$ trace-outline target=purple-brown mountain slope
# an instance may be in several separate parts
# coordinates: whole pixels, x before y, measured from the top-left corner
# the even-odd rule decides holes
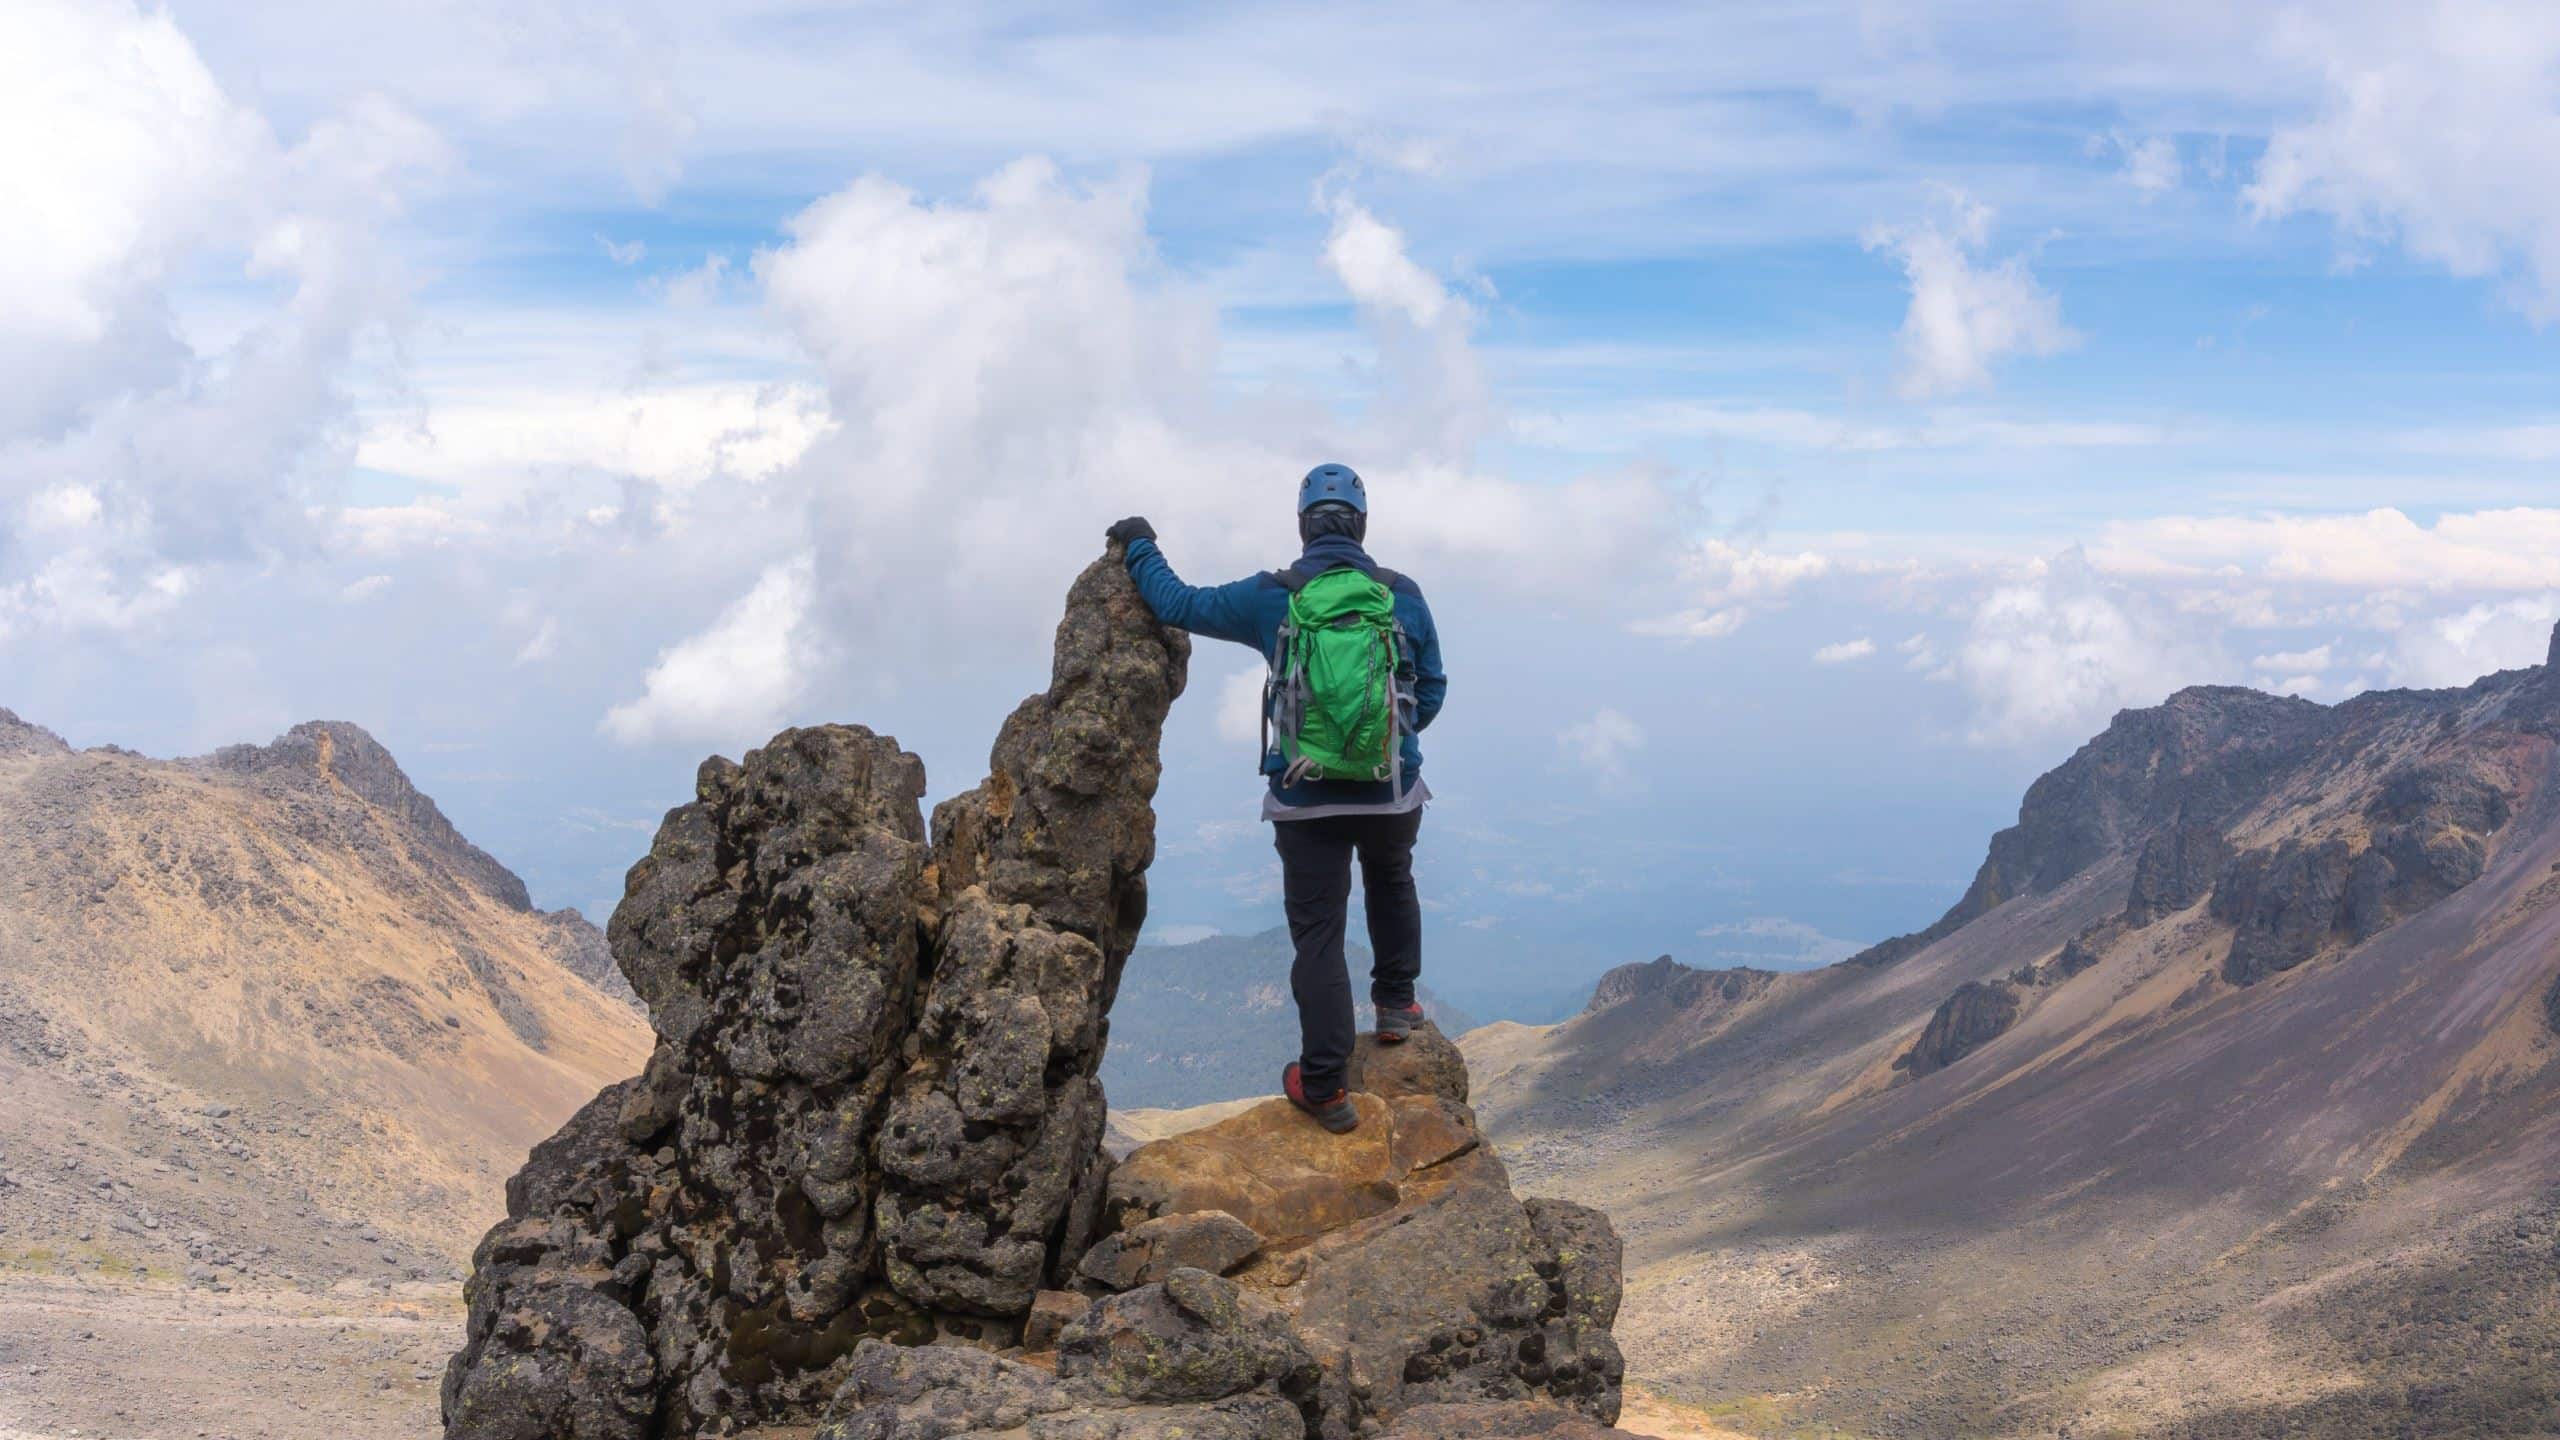
[[[1628,1350],[1633,1371],[1781,1424],[1836,1424],[1872,1434],[2501,1435],[2560,1428],[2560,805],[2560,667],[2545,665],[2450,691],[2372,693],[2330,708],[2228,688],[2198,688],[2130,713],[2037,783],[1958,904],[1930,928],[1816,973],[1702,972],[1660,962],[1612,973],[1584,1015],[1545,1030],[1492,1026],[1467,1038],[1488,1125],[1527,1177],[1610,1209],[1629,1239]]]

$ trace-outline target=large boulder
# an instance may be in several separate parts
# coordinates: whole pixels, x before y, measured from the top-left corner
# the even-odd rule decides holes
[[[1418,1406],[1541,1407],[1605,1425],[1616,1419],[1625,1364],[1610,1334],[1620,1297],[1619,1247],[1605,1216],[1563,1201],[1521,1200],[1463,1102],[1464,1071],[1445,1039],[1426,1029],[1404,1048],[1362,1041],[1352,1098],[1363,1124],[1349,1135],[1332,1136],[1283,1101],[1271,1101],[1215,1124],[1140,1147],[1123,1162],[1110,1184],[1109,1218],[1131,1236],[1186,1215],[1222,1214],[1242,1221],[1263,1239],[1263,1248],[1233,1274],[1242,1291],[1277,1305],[1319,1363],[1312,1434],[1354,1436]]]
[[[865,1338],[1013,1344],[1038,1294],[1073,1276],[1103,1202],[1101,1059],[1108,1001],[1144,917],[1161,725],[1186,676],[1187,640],[1153,621],[1114,553],[1089,566],[1070,589],[1048,690],[1025,701],[1001,729],[986,782],[940,806],[930,840],[922,817],[923,765],[891,740],[854,725],[787,730],[740,761],[703,764],[692,802],[669,813],[607,930],[617,962],[648,1010],[660,1042],[642,1077],[607,1092],[533,1155],[474,1263],[467,1340],[445,1378],[449,1440],[693,1436],[766,1420],[811,1420],[838,1393]]]
[[[1968,982],[1963,983],[1938,1006],[1910,1049],[1896,1059],[1896,1065],[1918,1079],[1952,1064],[2006,1032],[2016,1022],[2022,1007],[2018,990],[2006,981]]]

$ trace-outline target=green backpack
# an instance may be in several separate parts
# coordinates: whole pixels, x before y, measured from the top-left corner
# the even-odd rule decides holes
[[[1292,593],[1266,683],[1264,753],[1282,757],[1284,785],[1311,779],[1395,782],[1401,792],[1401,739],[1408,686],[1404,682],[1405,636],[1393,613],[1393,572],[1380,569],[1374,576],[1345,565],[1308,578],[1286,569],[1274,575]]]

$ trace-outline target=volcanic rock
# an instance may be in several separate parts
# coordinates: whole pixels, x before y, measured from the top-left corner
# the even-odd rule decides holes
[[[1114,553],[1088,567],[1070,589],[1048,691],[1025,701],[1001,729],[986,782],[939,807],[930,844],[920,813],[923,765],[891,740],[854,725],[787,730],[740,762],[706,761],[692,802],[670,812],[608,927],[615,958],[648,1008],[659,1042],[644,1075],[604,1093],[535,1155],[509,1188],[509,1216],[482,1242],[468,1287],[468,1339],[444,1380],[444,1415],[450,1440],[547,1435],[605,1440],[716,1431],[769,1418],[813,1418],[843,1386],[865,1337],[1014,1342],[1038,1292],[1074,1274],[1103,1198],[1103,1100],[1095,1077],[1114,983],[1144,916],[1161,724],[1185,677],[1188,642],[1147,613]],[[525,1427],[526,1414],[567,1414],[583,1356],[612,1352],[641,1336],[641,1405],[578,1415],[575,1428]],[[561,1309],[563,1288],[593,1297]]]
[[[1967,981],[1940,1004],[1909,1051],[1895,1062],[1917,1079],[1952,1064],[2001,1035],[2015,1023],[2021,1009],[2018,990],[2004,981]]]
[[[1112,1178],[1111,1217],[1132,1230],[1174,1215],[1220,1210],[1239,1216],[1265,1238],[1265,1251],[1235,1274],[1242,1288],[1279,1303],[1322,1365],[1313,1433],[1344,1437],[1417,1405],[1494,1403],[1565,1406],[1604,1423],[1616,1419],[1625,1364],[1610,1334],[1621,1293],[1618,1241],[1603,1215],[1563,1201],[1519,1199],[1464,1104],[1448,1093],[1463,1068],[1446,1039],[1426,1027],[1400,1048],[1363,1043],[1365,1089],[1352,1093],[1363,1124],[1348,1136],[1331,1136],[1281,1100],[1136,1150]]]
[[[1164,1215],[1108,1236],[1086,1251],[1078,1272],[1106,1290],[1121,1291],[1168,1278],[1176,1269],[1196,1269],[1223,1276],[1250,1258],[1261,1248],[1263,1238],[1234,1216],[1218,1209]]]
[[[47,728],[21,719],[14,711],[0,706],[0,759],[14,756],[67,753],[70,747],[59,735]]]
[[[1144,919],[1161,723],[1183,681],[1188,642],[1150,617],[1113,554],[1088,569],[1070,592],[1050,686],[1006,722],[987,781],[921,820],[922,766],[892,741],[851,725],[788,730],[740,762],[706,761],[693,802],[670,813],[609,928],[615,958],[648,1008],[659,1042],[643,1074],[607,1090],[535,1153],[509,1186],[508,1218],[483,1240],[468,1287],[468,1340],[444,1380],[447,1440],[656,1440],[822,1421],[820,1440],[1351,1440],[1419,1404],[1537,1408],[1502,1433],[1536,1434],[1558,1405],[1606,1423],[1617,1415],[1624,1364],[1610,1333],[1620,1294],[1618,1241],[1602,1215],[1561,1201],[1521,1201],[1474,1124],[1463,1057],[1433,1025],[1393,1048],[1363,1036],[1351,1064],[1360,1129],[1335,1137],[1280,1100],[1107,1161],[1098,1068],[1120,971]],[[1054,1344],[1054,1373],[1015,1357]]]

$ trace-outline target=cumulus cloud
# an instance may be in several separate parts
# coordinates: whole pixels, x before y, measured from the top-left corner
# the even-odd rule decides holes
[[[294,145],[281,144],[262,117],[226,96],[169,16],[123,4],[37,1],[0,10],[0,128],[26,139],[0,152],[0,189],[20,198],[24,221],[0,232],[0,510],[27,496],[37,544],[0,535],[0,628],[131,628],[165,614],[213,569],[269,560],[312,540],[311,515],[332,503],[344,478],[345,383],[360,345],[398,318],[407,287],[381,233],[417,182],[448,162],[441,140],[413,116],[376,98],[321,119]],[[173,286],[199,270],[229,277],[255,299],[221,345],[190,339],[174,323]]]
[[[2148,201],[2177,188],[2183,179],[2183,164],[2176,142],[2168,136],[2155,136],[2137,140],[2118,134],[2111,141],[2123,156],[2122,178]]]
[[[1232,672],[1218,689],[1216,731],[1220,738],[1235,744],[1250,747],[1259,745],[1262,737],[1264,687],[1268,671],[1266,666],[1258,664]]]
[[[2461,686],[2492,672],[2542,664],[2547,656],[2555,621],[2560,621],[2560,592],[2473,604],[2455,612],[2419,620],[2398,628],[2388,666],[2392,678],[2399,684],[2428,688]]]
[[[1975,706],[1974,739],[1989,743],[2019,743],[2091,733],[2120,708],[2155,704],[2180,687],[2216,679],[2229,669],[2213,642],[2192,623],[2142,590],[2106,578],[2075,548],[2036,566],[2025,577],[1993,587],[1975,608],[1963,642],[1950,665]]]
[[[1417,327],[1429,328],[1465,308],[1439,280],[1409,258],[1404,235],[1346,197],[1333,202],[1334,223],[1323,252],[1324,261],[1358,302],[1400,312]]]
[[[2555,105],[2552,76],[2560,61],[2560,8],[2488,0],[2423,0],[2403,5],[2304,8],[2287,11],[2273,47],[2279,56],[2315,76],[2323,97],[2317,115],[2277,127],[2243,196],[2254,213],[2267,219],[2307,211],[2330,215],[2352,245],[2395,239],[2410,252],[2460,275],[2504,278],[2517,305],[2540,322],[2560,319],[2560,196],[2546,180],[2560,165],[2560,105]]]
[[[1824,645],[1813,652],[1813,660],[1820,665],[1838,665],[1874,656],[1877,647],[1871,638],[1859,637],[1851,640]]]
[[[1630,627],[1635,633],[1687,640],[1722,638],[1737,631],[1756,609],[1781,604],[1796,587],[1829,573],[1833,562],[1818,552],[1773,550],[1708,535],[1694,542],[1679,558],[1680,578],[1695,603],[1670,613],[1636,620]]]
[[[1587,770],[1604,782],[1617,783],[1627,779],[1629,760],[1646,745],[1646,734],[1637,722],[1614,708],[1604,706],[1586,720],[1574,723],[1557,734],[1556,741],[1562,761],[1570,767]]]
[[[687,740],[731,743],[759,738],[781,720],[806,686],[810,639],[803,631],[814,589],[811,565],[805,558],[772,566],[706,629],[664,651],[646,675],[641,697],[611,709],[603,720],[604,731],[621,741]]]
[[[1900,359],[1897,388],[1906,398],[1925,398],[1990,387],[1994,365],[2013,355],[2049,356],[2077,343],[2079,336],[2062,322],[2059,300],[2039,284],[2020,255],[1987,266],[1976,262],[1988,239],[1993,212],[1988,207],[1953,194],[1946,215],[1916,225],[1871,227],[1863,237],[1868,248],[1895,254],[1910,283],[1911,300],[1898,339]]]
[[[2282,581],[2376,590],[2403,588],[2437,592],[2452,589],[2537,590],[2560,588],[2560,508],[2526,507],[2444,513],[2425,524],[2398,509],[2386,507],[2358,513],[2180,516],[2110,523],[2089,550],[2092,561],[2113,574],[2169,578],[2241,573]]]

